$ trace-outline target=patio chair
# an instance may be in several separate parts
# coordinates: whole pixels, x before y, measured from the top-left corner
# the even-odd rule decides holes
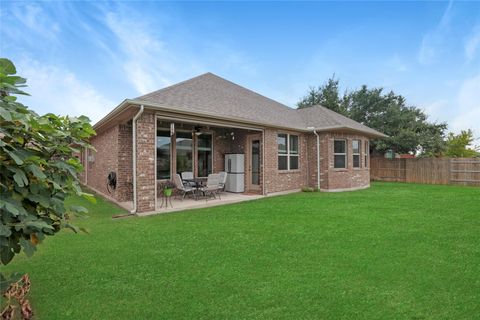
[[[212,197],[216,200],[216,195],[218,195],[220,200],[221,200],[220,194],[218,193],[221,188],[220,183],[220,175],[218,174],[209,174],[207,180],[206,186],[199,188],[199,189],[207,198]]]
[[[174,178],[174,182],[176,186],[177,190],[179,190],[182,194],[182,201],[188,193],[191,193],[194,197],[195,198],[196,197],[195,192],[196,189],[190,186],[188,186],[184,185],[182,180],[179,174],[175,174],[173,178]]]
[[[219,191],[220,192],[224,192],[225,190],[225,186],[227,178],[227,172],[223,172],[225,171],[219,173],[220,179],[219,184],[221,188]]]
[[[195,184],[193,181],[184,181],[187,180],[193,180],[194,178],[193,172],[189,172],[188,171],[184,172],[181,172],[181,177],[184,185],[192,187],[196,185]]]

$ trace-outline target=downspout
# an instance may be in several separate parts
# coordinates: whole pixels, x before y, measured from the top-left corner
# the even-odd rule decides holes
[[[314,128],[309,127],[308,129],[312,129],[312,132],[315,134],[317,143],[317,187],[319,191],[320,189],[320,138],[318,134]]]
[[[136,142],[136,123],[137,119],[141,116],[144,111],[144,105],[141,105],[140,108],[139,112],[135,115],[132,121],[132,147],[133,153],[132,157],[133,167],[133,209],[129,212],[134,215],[137,211],[137,176],[136,155],[137,151]]]

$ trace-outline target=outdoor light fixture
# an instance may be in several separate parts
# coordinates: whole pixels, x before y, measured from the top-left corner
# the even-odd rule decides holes
[[[201,129],[201,128],[202,127],[196,126],[194,128],[194,133],[196,136],[200,136],[202,134]]]

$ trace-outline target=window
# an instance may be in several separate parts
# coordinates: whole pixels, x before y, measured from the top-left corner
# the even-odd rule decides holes
[[[334,168],[346,168],[347,166],[347,157],[346,144],[346,140],[334,140]]]
[[[299,139],[297,135],[283,134],[278,134],[277,138],[278,150],[278,170],[295,170],[299,168]]]
[[[192,151],[192,132],[178,132],[177,130],[176,137],[176,157],[177,173],[185,172],[186,171],[193,172]]]
[[[368,166],[369,149],[369,141],[365,141],[364,146],[365,147],[364,154],[364,165],[366,169]]]
[[[353,163],[353,167],[356,168],[360,168],[360,159],[361,141],[359,140],[353,140],[352,143],[352,149]]]
[[[197,162],[198,176],[201,177],[207,177],[212,171],[212,135],[207,133],[202,133],[197,139],[197,154],[198,164]]]
[[[157,133],[156,150],[157,172],[157,179],[170,179],[170,146],[171,144],[170,131],[163,130],[159,130]]]

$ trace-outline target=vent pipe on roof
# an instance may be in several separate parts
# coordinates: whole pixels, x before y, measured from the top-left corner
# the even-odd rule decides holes
[[[134,215],[137,211],[137,179],[136,152],[137,149],[136,144],[136,123],[137,119],[141,116],[144,111],[144,105],[141,105],[140,108],[139,112],[135,115],[132,121],[132,147],[133,153],[132,157],[133,161],[133,195],[133,209],[129,212]]]
[[[320,138],[314,127],[307,127],[307,129],[312,130],[316,137],[317,146],[317,187],[319,191],[320,189]]]

